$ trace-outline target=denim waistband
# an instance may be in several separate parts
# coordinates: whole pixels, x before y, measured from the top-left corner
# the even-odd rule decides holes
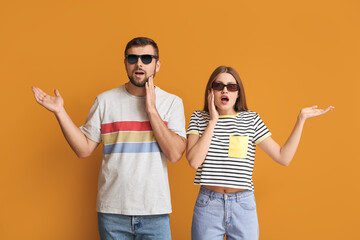
[[[229,199],[234,198],[239,199],[247,197],[254,194],[253,191],[247,190],[234,193],[220,193],[209,190],[201,186],[200,191],[200,193],[206,195],[210,196],[211,199],[215,198],[220,199]]]

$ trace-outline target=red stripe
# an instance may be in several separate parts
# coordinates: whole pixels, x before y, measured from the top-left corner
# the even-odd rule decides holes
[[[132,121],[123,121],[119,122],[115,122],[113,123],[103,124],[101,126],[101,133],[103,134],[115,132],[124,131],[152,131],[152,129],[149,121],[142,122]],[[166,122],[165,120],[164,122],[167,127],[168,123],[167,120]]]

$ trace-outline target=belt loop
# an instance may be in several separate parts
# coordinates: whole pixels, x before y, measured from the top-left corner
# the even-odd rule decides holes
[[[240,202],[240,193],[236,193],[236,201],[239,202]]]
[[[135,231],[134,224],[134,216],[131,216],[131,231],[134,232]]]
[[[210,193],[210,200],[212,201],[214,197],[213,194],[214,196],[214,192],[212,190]]]

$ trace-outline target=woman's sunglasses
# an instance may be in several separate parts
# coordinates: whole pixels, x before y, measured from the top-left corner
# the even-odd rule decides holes
[[[212,88],[215,90],[216,90],[220,91],[224,89],[224,87],[226,87],[228,91],[238,91],[239,89],[239,85],[237,84],[228,84],[226,85],[222,83],[217,82],[213,82],[212,84]]]
[[[128,54],[127,56],[126,54],[126,58],[128,62],[128,63],[132,64],[137,63],[138,59],[140,58],[143,63],[145,64],[149,64],[151,63],[153,58],[157,59],[158,57],[156,56],[147,54],[143,55]]]

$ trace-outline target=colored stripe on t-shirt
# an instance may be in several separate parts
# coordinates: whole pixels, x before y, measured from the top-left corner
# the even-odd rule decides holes
[[[104,147],[103,150],[104,154],[123,153],[139,153],[162,152],[158,144],[152,131],[151,125],[149,121],[120,121],[116,122],[104,124],[101,125],[102,139],[104,143]],[[166,126],[169,123],[165,121],[164,122]]]
[[[156,141],[154,135],[152,131],[148,132],[116,132],[108,134],[103,134],[102,137],[103,142],[105,145],[109,144],[113,144],[119,142],[154,142]]]
[[[118,121],[120,122],[116,122],[104,124],[101,125],[101,134],[105,134],[114,132],[123,131],[152,131],[152,129],[151,125],[149,121],[142,121],[144,122],[136,121]],[[167,126],[168,122],[165,121],[164,122]]]
[[[123,143],[119,143],[106,145],[105,144],[103,150],[104,154],[121,153],[144,153],[157,152],[161,152],[161,150],[157,142],[153,142],[145,143],[147,142],[136,143],[127,142]]]

